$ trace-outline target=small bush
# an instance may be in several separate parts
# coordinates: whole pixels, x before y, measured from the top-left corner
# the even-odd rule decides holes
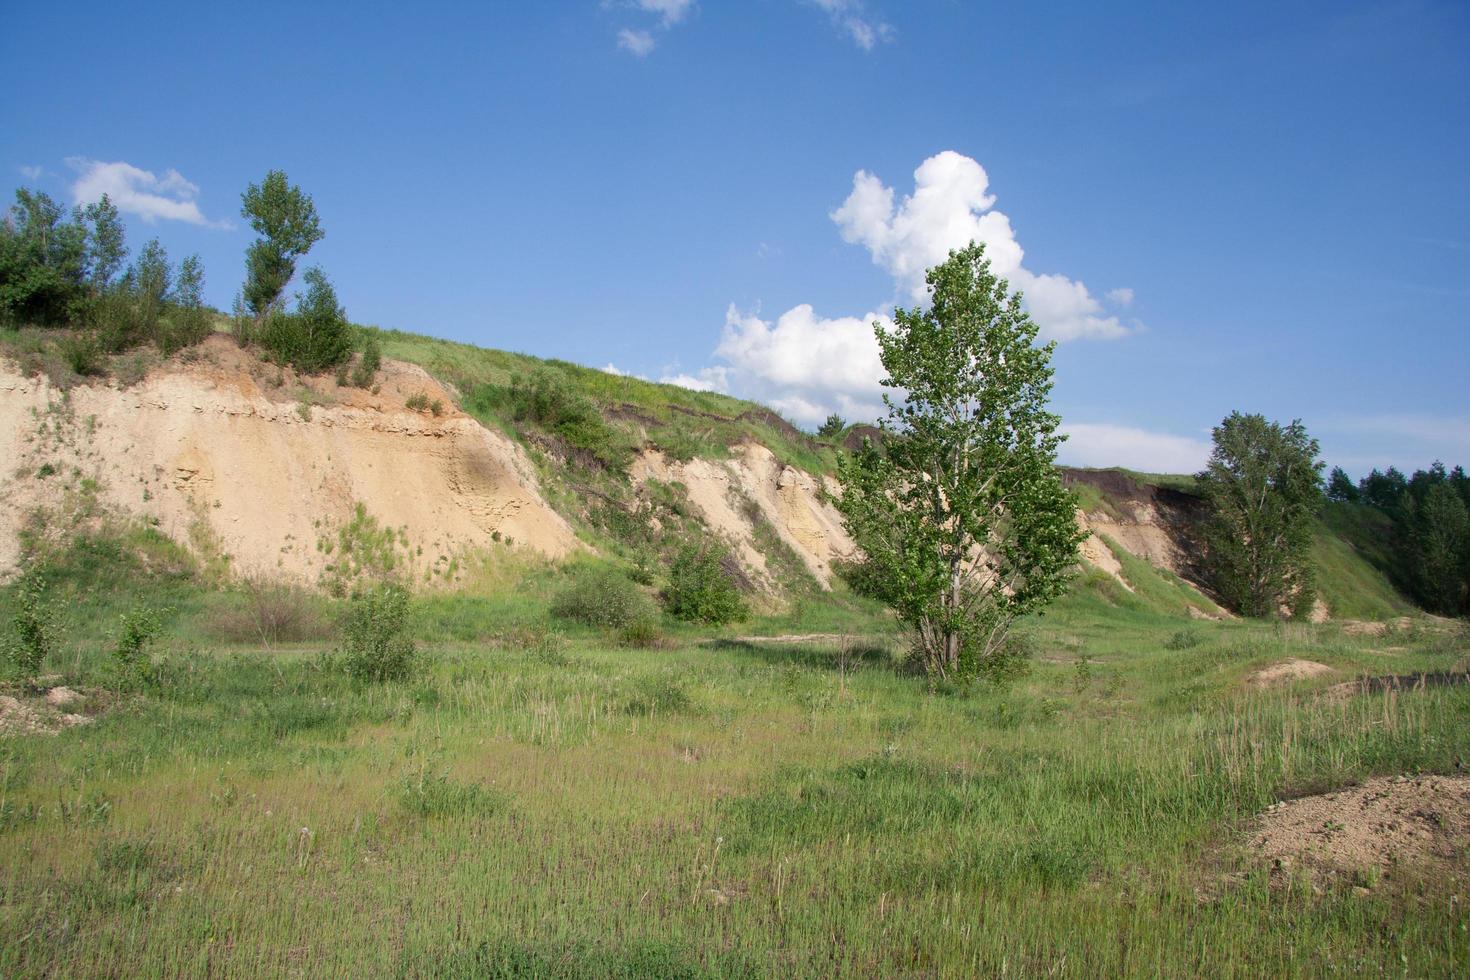
[[[124,681],[150,683],[154,677],[154,667],[148,648],[162,631],[163,625],[161,612],[147,606],[141,606],[121,615],[113,653],[116,666]]]
[[[105,358],[102,346],[96,333],[89,331],[77,331],[61,338],[58,345],[63,358],[74,373],[83,377],[105,374]]]
[[[38,574],[31,573],[21,578],[15,589],[16,608],[11,621],[11,634],[5,646],[6,659],[21,673],[28,675],[37,673],[53,649],[55,640],[55,619],[53,605],[45,596],[45,580]]]
[[[1175,632],[1163,645],[1171,651],[1180,651],[1193,648],[1201,643],[1202,639],[1198,633],[1189,629],[1183,629]]]
[[[413,411],[427,411],[430,406],[430,402],[426,394],[422,392],[418,392],[406,398],[405,406]]]
[[[657,647],[662,639],[662,633],[656,620],[650,618],[635,620],[618,630],[617,641],[622,646],[639,649],[649,649]]]
[[[657,618],[652,600],[636,585],[616,569],[604,567],[581,567],[573,571],[572,580],[557,593],[551,607],[552,615],[601,628],[619,630],[638,622],[651,622]]]
[[[361,356],[352,370],[350,376],[350,382],[352,386],[365,389],[371,387],[381,366],[382,355],[380,346],[375,336],[369,335],[364,342]]]
[[[376,682],[408,679],[413,674],[417,665],[417,649],[413,639],[407,635],[408,595],[403,589],[393,585],[387,585],[354,598],[343,624],[343,653],[346,672],[357,679]]]
[[[326,638],[331,632],[330,623],[320,613],[316,603],[304,590],[284,582],[272,580],[262,575],[252,575],[241,579],[231,604],[215,611],[207,620],[206,629],[214,636],[232,642],[257,642],[268,649],[276,644]]]
[[[665,607],[670,614],[681,620],[720,625],[744,619],[749,612],[738,588],[724,566],[725,554],[711,548],[689,545],[680,550],[671,567],[670,582],[664,593]]]

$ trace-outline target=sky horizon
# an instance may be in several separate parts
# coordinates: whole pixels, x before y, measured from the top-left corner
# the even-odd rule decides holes
[[[230,308],[253,234],[238,213],[240,191],[276,167],[314,196],[327,236],[303,262],[324,267],[354,320],[756,398],[810,429],[832,410],[858,422],[876,412],[881,374],[870,324],[922,299],[922,271],[973,237],[1026,300],[1044,338],[1058,341],[1054,406],[1069,434],[1062,463],[1182,472],[1203,464],[1213,426],[1233,410],[1304,421],[1328,463],[1359,477],[1372,468],[1470,464],[1470,407],[1462,393],[1470,356],[1470,6],[1456,2],[1239,4],[1226,11],[1159,3],[990,6],[946,0],[577,0],[573,2],[392,8],[198,5],[13,7],[0,45],[4,132],[0,193],[33,186],[70,205],[108,194],[122,208],[133,250],[157,236],[174,259],[201,254],[210,304]]]

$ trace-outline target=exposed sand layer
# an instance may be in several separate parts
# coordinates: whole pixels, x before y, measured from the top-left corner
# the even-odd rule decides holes
[[[358,501],[384,526],[401,531],[398,556],[423,577],[430,570],[443,571],[455,554],[490,543],[494,532],[555,558],[579,546],[571,527],[541,498],[530,462],[514,443],[455,410],[449,394],[417,366],[385,360],[375,391],[337,387],[330,377],[302,379],[261,362],[219,335],[127,389],[97,383],[59,393],[42,378],[23,378],[5,361],[0,366],[0,527],[0,573],[12,567],[18,556],[17,532],[33,507],[58,505],[85,477],[95,481],[103,502],[149,521],[179,542],[198,548],[210,538],[240,572],[261,572],[313,583],[331,558],[318,544],[352,519]],[[410,409],[404,403],[415,394],[439,402],[441,415]]]
[[[784,543],[791,548],[821,585],[830,586],[833,561],[853,555],[854,545],[842,525],[841,516],[825,496],[836,488],[797,468],[784,465],[764,446],[746,443],[732,449],[732,458],[722,461],[695,459],[685,462],[672,461],[656,450],[642,451],[629,470],[633,480],[640,485],[651,479],[682,483],[706,526],[729,542],[748,574],[765,589],[774,589],[773,576],[755,538],[757,520],[768,525]]]
[[[1284,878],[1300,866],[1314,876],[1353,872],[1376,872],[1389,876],[1408,868],[1440,870],[1463,876],[1470,864],[1470,776],[1373,777],[1360,786],[1276,804],[1259,817],[1252,829],[1250,846]]]

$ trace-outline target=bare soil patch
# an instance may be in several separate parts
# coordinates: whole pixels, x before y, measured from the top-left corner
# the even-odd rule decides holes
[[[1412,869],[1416,873],[1439,871],[1463,877],[1470,852],[1470,775],[1373,777],[1360,786],[1275,804],[1257,819],[1251,831],[1250,848],[1261,858],[1271,863],[1273,880],[1288,881],[1295,870],[1304,870],[1315,881],[1343,876],[1360,883],[1371,883],[1377,874],[1389,877]]]
[[[1289,658],[1252,673],[1246,680],[1247,686],[1255,688],[1269,688],[1333,674],[1333,669],[1324,664],[1297,658]]]
[[[0,738],[36,734],[55,734],[65,729],[89,723],[94,719],[73,710],[88,699],[85,693],[63,686],[46,688],[42,686],[27,690],[13,689],[12,693],[0,694]]]

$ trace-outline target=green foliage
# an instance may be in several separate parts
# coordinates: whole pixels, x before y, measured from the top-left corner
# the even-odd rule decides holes
[[[399,801],[405,811],[417,817],[427,819],[484,817],[504,810],[509,802],[504,794],[477,783],[465,783],[452,780],[447,772],[432,774],[422,770],[415,775],[405,778],[399,793]]]
[[[608,424],[595,404],[573,384],[567,374],[560,369],[547,367],[514,378],[508,386],[481,386],[471,392],[466,404],[470,410],[505,411],[514,422],[532,425],[559,440],[568,452],[570,462],[618,471],[624,471],[632,459],[632,446],[628,437]]]
[[[386,585],[354,596],[342,625],[344,666],[349,675],[359,680],[377,682],[406,680],[412,676],[417,668],[418,654],[415,642],[408,634],[409,595],[397,585]]]
[[[380,525],[376,517],[367,512],[366,505],[359,501],[354,505],[353,516],[348,522],[337,528],[335,534],[327,533],[318,537],[316,548],[332,559],[323,569],[321,584],[330,595],[340,598],[357,588],[363,580],[373,583],[387,582],[397,575],[400,563],[399,549],[408,543],[404,532]]]
[[[1470,589],[1470,513],[1460,495],[1446,482],[1441,481],[1427,487],[1407,509],[1404,524],[1408,577],[1413,594],[1431,611],[1448,615],[1460,615],[1470,611],[1467,593]]]
[[[247,250],[247,273],[243,293],[244,305],[259,321],[275,310],[286,287],[294,275],[297,260],[324,236],[313,201],[297,186],[290,185],[284,171],[271,170],[259,185],[251,184],[242,195],[242,214],[260,237]]]
[[[1289,605],[1298,616],[1309,610],[1315,598],[1311,557],[1313,518],[1321,502],[1321,469],[1318,446],[1298,420],[1284,427],[1259,415],[1243,415],[1235,411],[1213,430],[1214,447],[1206,469],[1197,476],[1198,488],[1212,508],[1204,529],[1209,571],[1215,587],[1229,606],[1242,614],[1255,617],[1274,615],[1280,606]]]
[[[1326,488],[1326,495],[1329,500],[1340,502],[1357,502],[1360,497],[1360,492],[1357,486],[1341,467],[1334,467],[1331,471]]]
[[[578,565],[570,569],[568,582],[560,589],[552,600],[551,611],[556,617],[610,630],[622,630],[646,624],[656,624],[657,613],[651,598],[619,570],[610,566]]]
[[[1181,651],[1194,648],[1199,645],[1202,641],[1198,632],[1192,629],[1182,629],[1174,632],[1164,644],[1166,649],[1174,651]]]
[[[163,630],[162,612],[144,604],[120,615],[113,651],[114,664],[122,680],[126,683],[151,683],[155,676],[155,668],[148,648]]]
[[[405,400],[405,406],[412,411],[426,411],[429,406],[429,400],[427,394],[420,392],[416,392]]]
[[[1074,519],[1075,502],[1054,469],[1060,419],[1046,409],[1052,383],[1051,346],[1034,346],[1038,329],[1006,282],[992,273],[982,245],[972,244],[928,272],[932,309],[897,310],[892,334],[875,325],[888,387],[904,393],[902,404],[885,394],[889,414],[879,422],[884,438],[843,459],[838,469],[844,491],[838,503],[847,527],[867,558],[860,587],[891,606],[911,632],[926,670],[935,679],[993,669],[1003,674],[1006,633],[1017,617],[1045,606],[1063,592],[1082,538]]]
[[[303,275],[308,287],[306,294],[298,296],[296,310],[292,312],[271,308],[256,332],[257,341],[277,363],[289,364],[305,374],[319,373],[343,363],[351,356],[353,330],[332,286],[320,267],[313,267]]]
[[[843,432],[847,424],[839,414],[831,413],[818,429],[817,434],[818,438],[830,439],[834,438]]]
[[[11,324],[30,323],[45,325],[69,323],[87,297],[86,282],[88,231],[80,212],[74,212],[72,221],[65,221],[63,207],[44,193],[20,187],[16,192],[16,201],[0,225],[0,322]]]
[[[748,615],[748,608],[726,564],[731,561],[728,554],[708,544],[688,544],[681,548],[671,565],[669,583],[663,594],[665,609],[674,617],[685,621],[719,625],[742,620]]]
[[[353,387],[365,389],[371,387],[381,366],[382,354],[380,345],[375,335],[369,334],[364,341],[361,354],[350,375],[350,382]]]
[[[54,603],[47,597],[45,577],[33,569],[19,578],[14,590],[13,599],[15,608],[10,623],[11,628],[4,650],[6,659],[14,669],[24,675],[36,674],[55,648],[57,628]]]

